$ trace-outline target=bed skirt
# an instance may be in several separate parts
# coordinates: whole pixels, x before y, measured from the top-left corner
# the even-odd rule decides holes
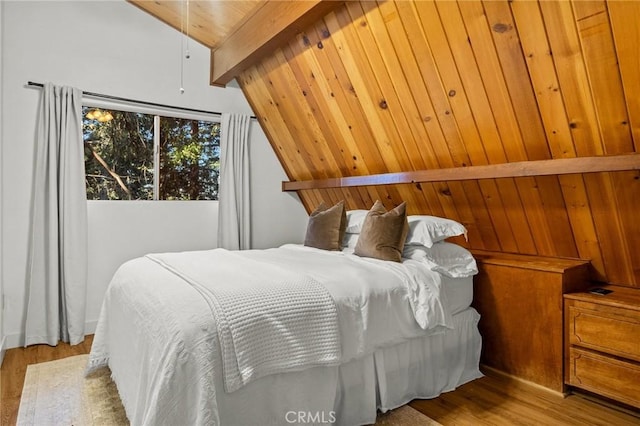
[[[375,423],[377,410],[386,411],[401,406],[415,398],[432,398],[482,376],[479,367],[481,339],[478,329],[479,314],[471,307],[453,316],[454,328],[443,333],[413,339],[377,350],[373,353],[334,367],[318,367],[263,377],[232,393],[225,393],[220,374],[213,373],[214,402],[210,400],[207,418],[223,426],[313,424],[361,425]],[[120,374],[117,360],[112,358],[109,363],[121,396],[137,392],[137,401],[122,399],[132,424],[200,424],[188,402],[182,407],[177,406],[158,417],[138,405],[146,399],[132,388],[141,389],[131,378]],[[141,372],[140,377],[148,377],[148,372]],[[166,416],[170,412],[174,417]]]

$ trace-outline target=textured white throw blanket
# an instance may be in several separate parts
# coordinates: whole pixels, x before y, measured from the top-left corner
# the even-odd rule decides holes
[[[281,266],[266,262],[241,256],[241,253],[219,249],[205,252],[154,254],[147,257],[184,280],[200,293],[209,306],[216,322],[222,357],[225,390],[232,393],[251,381],[263,376],[320,365],[336,365],[341,359],[340,338],[336,305],[326,288],[310,276],[288,270]]]

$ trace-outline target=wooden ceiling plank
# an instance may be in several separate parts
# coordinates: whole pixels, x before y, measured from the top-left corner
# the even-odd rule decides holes
[[[363,113],[357,98],[352,90],[351,80],[342,63],[330,31],[324,21],[320,20],[316,23],[313,34],[307,34],[313,36],[311,40],[307,39],[310,45],[319,47],[313,50],[315,61],[309,65],[319,67],[321,74],[325,76],[327,85],[325,89],[327,94],[326,99],[333,104],[333,115],[339,123],[341,139],[347,141],[353,156],[354,166],[346,175],[356,175],[370,173],[380,173],[388,170],[386,163],[376,143],[370,143],[375,139],[363,117]],[[356,207],[369,209],[375,200],[383,197],[376,187],[361,187],[357,189],[361,196],[362,203]],[[336,149],[340,144],[336,140]],[[333,136],[333,132],[328,132]]]
[[[394,5],[390,2],[383,2],[378,5],[373,2],[362,2],[362,6],[369,31],[363,30],[359,33],[364,35],[363,44],[376,47],[367,51],[374,69],[387,70],[377,74],[378,80],[382,88],[387,88],[387,93],[393,92],[392,100],[397,101],[397,106],[391,103],[389,97],[384,98],[398,129],[408,129],[410,133],[406,133],[407,138],[403,139],[412,158],[416,167],[421,168],[430,168],[439,166],[432,147],[429,136],[422,124],[422,115],[416,103],[413,92],[409,86],[407,72],[410,68],[413,54],[408,46],[404,46],[399,42],[406,40],[401,22],[398,18]],[[399,58],[403,59],[402,65]]]
[[[622,68],[619,63],[637,62],[637,49],[631,52],[624,49],[618,49],[614,42],[612,23],[620,18],[609,19],[607,5],[600,1],[589,10],[591,14],[586,16],[582,5],[573,3],[583,53],[589,76],[600,128],[607,153],[622,153],[636,150],[629,124],[630,120],[621,76]],[[607,220],[598,212],[594,212],[598,234],[598,240],[603,248],[609,278],[618,283],[635,283],[640,286],[634,266],[640,262],[640,243],[638,239],[637,212],[640,207],[637,196],[630,195],[627,190],[637,179],[637,173],[617,173],[611,175],[612,181],[593,189],[589,194],[604,196],[610,200],[611,210]],[[624,23],[636,26],[637,16],[630,15],[627,19],[621,18]],[[632,38],[624,42],[639,43],[639,39],[633,40],[633,32],[626,35]],[[599,81],[604,77],[609,81]],[[620,235],[612,239],[611,235]]]
[[[560,90],[538,2],[527,2],[515,4],[509,3],[526,61],[527,68],[535,94],[549,148],[554,158],[571,157],[576,155],[567,118],[567,114]],[[590,209],[582,178],[575,176],[561,176],[557,179],[537,178],[545,205],[554,207],[545,209],[550,229],[556,239],[554,256],[574,256],[581,248],[584,252],[588,247],[582,238],[576,238],[575,230],[591,236],[595,232],[590,214]],[[560,183],[560,188],[556,187],[556,182]]]
[[[244,88],[249,93],[253,93],[253,99],[260,99],[260,103],[254,103],[253,108],[260,120],[261,125],[267,136],[274,150],[280,157],[283,162],[289,165],[290,171],[294,176],[307,176],[307,179],[312,179],[312,174],[304,165],[304,158],[296,151],[285,149],[290,146],[293,139],[277,107],[277,102],[271,95],[264,81],[263,76],[256,66],[244,71],[242,80]],[[246,86],[248,82],[252,82],[250,86]]]
[[[458,72],[454,69],[443,70],[439,57],[447,62],[448,55],[442,55],[443,49],[447,49],[448,43],[441,26],[435,6],[432,2],[426,3],[420,2],[414,4],[414,13],[420,24],[420,37],[415,33],[416,40],[425,40],[422,44],[414,43],[414,51],[418,57],[423,77],[435,106],[441,124],[446,137],[447,144],[456,163],[463,166],[471,164],[467,149],[465,138],[474,136],[466,135],[470,129],[469,125],[472,121],[461,121],[462,114],[452,114],[453,106],[448,95],[453,86],[443,78],[450,72]],[[471,247],[478,247],[480,242],[487,250],[501,250],[496,229],[493,225],[494,221],[490,214],[485,195],[480,182],[464,182],[460,184],[453,182],[447,182],[455,200],[466,200],[457,203],[459,210],[468,217],[472,217],[471,221],[477,225],[478,237],[474,239],[470,230],[470,241]],[[405,14],[405,21],[410,18],[411,14]]]
[[[311,213],[320,203],[321,199],[319,195],[319,190],[314,190],[312,191],[302,191],[298,192],[298,195],[302,201],[302,203],[308,214],[312,214]]]
[[[474,223],[478,232],[478,238],[474,240],[472,234],[469,235],[470,248],[474,248],[482,246],[487,250],[496,251],[502,251],[502,245],[498,235],[498,230],[495,225],[480,181],[463,181],[461,182],[449,182],[450,187],[457,183],[465,195],[469,203],[470,212],[474,218]]]
[[[335,141],[336,150],[350,157],[348,161],[353,161],[353,167],[344,175],[354,175],[372,173],[378,173],[382,170],[387,170],[385,162],[376,144],[371,142],[374,138],[365,120],[362,119],[362,111],[356,97],[353,96],[351,81],[343,66],[335,44],[332,40],[331,33],[323,20],[319,20],[311,32],[307,34],[312,39],[306,38],[310,45],[318,48],[311,48],[313,52],[313,58],[308,62],[309,66],[307,74],[316,74],[325,76],[324,96],[332,115],[338,126],[340,140],[346,142],[349,150],[339,149],[340,142]],[[357,188],[361,201],[357,208],[370,208],[375,200],[383,197],[376,187]],[[353,112],[355,106],[357,113]],[[395,198],[400,197],[394,193]],[[332,136],[335,132],[329,132]]]
[[[190,1],[188,20],[186,16],[187,12],[186,1],[172,1],[126,0],[130,3],[150,14],[177,30],[182,31],[191,38],[210,48],[214,48],[228,34],[243,23],[247,16],[251,16],[253,10],[261,6],[262,0],[214,1]]]
[[[622,153],[634,150],[625,101],[617,55],[607,9],[605,2],[598,2],[588,9],[589,15],[585,14],[584,5],[573,2],[573,7],[584,58],[597,113],[599,126],[603,139],[605,153]],[[638,258],[637,253],[640,249],[640,242],[628,239],[629,233],[621,230],[637,223],[637,196],[630,199],[623,198],[624,192],[618,192],[634,178],[633,174],[616,174],[611,175],[612,182],[598,182],[601,186],[591,188],[589,195],[593,197],[605,197],[610,200],[611,210],[608,215],[608,220],[594,208],[598,240],[602,248],[608,277],[615,282],[629,283],[635,280],[633,262]],[[600,81],[603,77],[610,81]],[[611,238],[612,235],[620,235],[616,238]]]
[[[523,161],[527,159],[527,154],[512,102],[491,32],[491,28],[480,0],[459,2],[459,8],[470,42],[466,43],[469,47],[464,54],[472,54],[475,59],[479,80],[469,84],[476,84],[480,83],[484,86],[488,104],[486,110],[494,113],[491,119],[495,123],[504,154],[509,161]],[[503,162],[497,158],[494,162]]]
[[[260,97],[262,92],[257,86],[262,83],[257,81],[253,78],[258,74],[254,66],[250,69],[246,70],[238,78],[238,82],[244,94],[256,116],[275,154],[289,179],[291,179],[297,174],[288,160],[283,148],[281,145],[276,145],[277,135],[274,128],[271,124],[267,115],[268,113],[265,104],[256,102],[256,99],[263,99]]]
[[[380,16],[377,4],[373,2],[355,2],[346,5],[352,20],[360,22],[356,32],[365,53],[365,59],[371,67],[374,90],[379,90],[381,102],[379,106],[382,111],[379,115],[384,119],[385,126],[392,131],[394,145],[401,145],[396,152],[404,150],[408,160],[408,167],[412,169],[426,167],[426,163],[422,151],[418,146],[416,133],[422,132],[424,138],[428,141],[428,137],[422,125],[416,126],[409,123],[408,116],[415,115],[415,105],[412,101],[412,96],[406,85],[404,75],[392,75],[403,68],[398,62],[397,56],[388,36],[387,29]],[[401,186],[403,192],[411,194],[411,199],[407,199],[409,212],[414,212],[430,205],[440,204],[440,196],[412,185]],[[457,217],[455,210],[450,213],[450,217]],[[433,153],[427,152],[426,157],[433,157]],[[454,206],[449,199],[449,206]],[[397,88],[396,82],[402,85]],[[432,161],[431,164],[438,164]],[[392,62],[391,66],[388,61]]]
[[[465,166],[488,163],[483,148],[478,149],[481,143],[469,105],[464,104],[467,100],[446,36],[435,5],[433,1],[415,2],[415,8],[424,36],[426,50],[420,53],[423,75],[436,109],[451,117],[452,121],[445,132],[452,156],[456,161],[458,166]],[[471,147],[476,150],[471,152]],[[437,86],[432,82],[438,82]]]
[[[480,67],[480,62],[495,57],[495,51],[490,34],[486,31],[486,37],[477,34],[478,25],[485,30],[487,26],[480,2],[474,2],[477,6],[475,16],[469,16],[464,20],[462,10],[465,3],[446,2],[437,4],[455,61],[467,93],[469,101],[485,151],[489,163],[507,162],[507,149],[503,141],[503,135],[499,130],[499,118],[505,118],[509,115],[500,115],[511,108],[496,109],[504,105],[499,96],[505,84],[497,79],[501,76],[497,58],[494,59],[494,66],[483,74]],[[497,208],[502,208],[508,221],[513,238],[505,241],[512,247],[515,242],[519,253],[537,254],[517,185],[514,180],[506,178],[495,181],[500,196]],[[508,138],[509,147],[518,146],[518,138],[514,139]],[[518,133],[505,135],[520,137]],[[523,147],[518,154],[522,155],[524,151]],[[476,23],[476,32],[472,31]]]
[[[446,90],[443,86],[431,51],[416,10],[414,2],[396,2],[397,9],[403,23],[404,31],[411,42],[411,47],[413,54],[409,56],[415,58],[420,75],[415,77],[413,89],[418,92],[423,91],[429,95],[420,99],[420,103],[425,110],[426,115],[424,119],[439,166],[446,167],[465,166],[469,164],[469,159],[461,139],[456,121],[451,112]],[[473,232],[476,228],[476,221],[481,221],[479,214],[487,212],[477,207],[472,210],[462,184],[455,182],[438,182],[433,184],[436,191],[440,197],[446,216],[451,217],[452,209],[448,204],[453,204],[453,208],[457,211],[459,221],[463,223],[469,230],[470,240],[476,244],[484,240],[488,241],[496,236],[494,232],[483,237],[477,232]],[[476,183],[475,193],[481,191]],[[422,83],[424,89],[419,88],[418,81]]]
[[[539,160],[551,158],[542,122],[531,81],[528,77],[528,71],[513,17],[507,1],[483,1],[483,8],[492,31],[492,35],[495,48],[520,130],[521,136],[527,155],[527,160]],[[536,209],[527,209],[528,215],[538,251],[542,255],[553,256],[557,251],[555,247],[556,241],[552,231],[555,227],[563,225],[550,222],[547,209],[542,208]],[[520,194],[528,199],[525,205],[536,206],[545,204],[540,189],[545,186],[535,178],[519,178],[532,189]],[[546,185],[551,184],[559,185],[558,179],[546,181]]]
[[[332,35],[332,39],[338,49],[342,63],[349,74],[355,91],[363,107],[365,119],[369,127],[389,170],[397,171],[402,170],[408,170],[412,168],[409,158],[394,125],[390,123],[387,111],[377,106],[382,98],[379,87],[367,58],[363,54],[363,47],[354,28],[356,26],[347,10],[346,6],[325,17],[325,21]],[[402,197],[408,202],[410,209],[414,209],[421,205],[419,199],[412,189],[408,191],[406,187],[398,187],[397,189]],[[376,188],[380,195],[380,201],[384,202],[387,196],[392,198],[392,194],[386,195],[388,191],[384,189]]]
[[[475,133],[472,126],[466,126],[463,131],[463,140],[467,146],[472,164],[502,163],[507,161],[492,112],[469,40],[469,36],[467,32],[459,10],[458,4],[454,2],[436,2],[435,4],[444,34],[451,54],[440,56],[452,64],[450,70],[456,70],[457,74],[447,74],[447,80],[451,84],[464,88],[460,93],[450,90],[448,93],[456,120],[460,122],[459,113],[461,112],[475,123]],[[478,183],[484,195],[486,207],[502,251],[535,253],[535,246],[526,224],[526,219],[519,195],[512,179],[500,179],[495,181],[482,181]],[[467,98],[463,103],[455,99],[459,94]],[[461,105],[468,105],[468,110],[460,109]],[[458,79],[452,78],[457,75]]]
[[[637,218],[640,210],[640,172],[626,172],[614,174],[613,182],[617,203],[611,209],[616,209],[622,220],[621,234],[629,250],[630,277],[624,281],[619,281],[618,284],[625,284],[640,287],[640,225]]]
[[[527,159],[527,154],[513,104],[497,52],[497,46],[493,44],[492,27],[488,21],[482,4],[478,1],[467,1],[458,3],[470,40],[473,51],[497,127],[503,142],[502,146],[509,161],[522,161]],[[545,210],[535,178],[519,178],[514,181],[520,199],[509,199],[509,193],[503,193],[507,198],[505,202],[509,207],[507,211],[512,223],[520,253],[531,253],[540,251],[541,255],[554,253],[552,238],[545,215]],[[514,33],[513,26],[503,25],[498,30]],[[520,201],[522,208],[512,209],[511,206]],[[507,185],[500,189],[513,190]]]
[[[371,71],[369,88],[378,92],[378,115],[383,121],[385,128],[391,131],[391,142],[395,145],[401,145],[397,151],[402,151],[406,154],[407,162],[404,169],[409,170],[419,167],[424,167],[424,162],[417,148],[415,140],[406,121],[406,117],[403,113],[391,79],[381,57],[380,46],[376,42],[370,30],[370,24],[366,15],[367,10],[363,10],[363,6],[371,5],[376,11],[376,3],[361,4],[357,2],[348,2],[346,6],[350,20],[355,24],[357,20],[361,25],[351,25],[356,28],[355,34],[364,54],[360,56],[359,64],[366,65]],[[416,191],[414,187],[403,186],[402,188],[411,211],[419,206],[426,204],[425,194],[420,191]],[[401,123],[399,126],[398,119]]]
[[[396,127],[385,127],[384,111],[376,107],[382,97],[377,84],[373,77],[373,72],[367,60],[363,55],[362,51],[363,47],[360,43],[353,29],[349,25],[352,21],[345,8],[336,11],[335,15],[330,14],[325,17],[325,21],[332,34],[332,40],[336,45],[341,61],[350,77],[353,89],[361,104],[364,117],[376,144],[386,164],[387,169],[392,172],[411,169],[411,165],[407,154],[403,147],[393,141],[399,139],[395,133],[387,134]]]
[[[411,42],[412,56],[415,60],[420,76],[413,76],[417,80],[421,81],[421,86],[416,82],[413,87],[418,91],[423,91],[428,95],[420,100],[425,102],[423,108],[431,107],[425,111],[423,119],[430,135],[435,154],[441,167],[465,166],[469,164],[469,159],[465,148],[460,139],[457,124],[452,114],[447,95],[447,91],[444,87],[437,70],[436,64],[413,2],[397,2],[396,6],[403,23],[404,30]]]
[[[565,106],[560,89],[544,24],[538,2],[525,2],[527,3],[510,4],[523,48],[539,108],[541,112],[547,140],[554,158],[577,156],[572,139]],[[551,210],[547,213],[555,233],[564,232],[563,238],[556,240],[557,256],[570,256],[576,254],[578,250],[576,244],[580,244],[589,238],[583,238],[582,231],[588,236],[593,228],[590,208],[582,178],[578,176],[560,176],[561,192],[555,191],[555,188],[545,189],[545,195],[562,194],[564,201],[552,200],[553,205],[560,206],[564,203],[564,210],[568,215],[569,224],[555,223],[551,221],[564,221],[564,217]],[[567,209],[568,199],[576,208]],[[574,244],[567,244],[570,240]]]
[[[568,123],[566,111],[560,90],[542,18],[537,2],[519,2],[516,4],[512,3],[511,7],[531,78],[542,117],[542,120],[550,150],[554,158],[575,157],[576,153]]]
[[[323,47],[313,48],[313,55],[307,62],[308,66],[307,73],[324,75],[325,80],[320,83],[325,94],[325,100],[331,115],[335,119],[340,137],[347,142],[348,152],[343,153],[348,156],[353,156],[354,165],[347,175],[370,173],[375,173],[374,170],[388,170],[377,144],[367,143],[374,138],[361,116],[362,110],[352,102],[352,98],[349,94],[352,88],[350,79],[343,66],[330,32],[326,27],[323,20],[318,22],[313,30],[313,40],[318,42],[310,44]],[[356,112],[352,111],[355,106]]]
[[[417,111],[411,90],[407,86],[405,76],[401,74],[392,78],[392,74],[400,71],[404,66],[399,64],[396,59],[397,54],[387,34],[393,30],[386,28],[389,22],[386,18],[384,24],[374,4],[364,2],[361,8],[355,4],[351,4],[350,11],[351,19],[359,19],[361,23],[359,27],[358,35],[381,91],[380,98],[384,100],[386,106],[391,114],[384,117],[390,120],[387,126],[394,126],[398,133],[399,140],[403,141],[411,160],[413,169],[424,163],[429,167],[438,167],[439,163],[435,159],[432,149],[424,150],[418,147],[417,140],[424,141],[427,148],[431,148],[429,137],[422,124],[421,114]],[[422,206],[441,206],[442,215],[460,220],[460,216],[449,187],[444,183],[440,183],[437,188],[433,186],[408,186],[409,191],[420,190],[420,196],[425,200]],[[432,153],[425,157],[425,151]],[[415,209],[419,206],[410,206],[410,209]],[[473,232],[473,223],[469,227]],[[430,160],[425,163],[425,158]]]
[[[477,165],[482,164],[503,163],[507,160],[497,127],[494,116],[477,63],[474,52],[469,41],[470,37],[467,31],[457,2],[435,2],[436,9],[440,18],[451,55],[450,60],[455,67],[457,79],[451,79],[452,85],[463,88],[464,92],[450,91],[449,95],[452,100],[452,105],[455,105],[456,98],[461,95],[466,97],[461,104],[469,106],[469,113],[465,112],[475,124],[477,132],[485,157],[479,154],[472,155],[478,148],[472,145],[468,148],[472,162]],[[477,43],[480,41],[475,39],[471,41]],[[473,142],[478,143],[474,137]]]
[[[304,106],[291,113],[298,114],[304,109],[306,117],[306,129],[311,128],[317,136],[306,144],[312,144],[311,148],[304,145],[298,148],[317,149],[324,150],[321,154],[325,159],[327,166],[334,164],[331,169],[341,176],[349,175],[353,173],[352,169],[360,167],[365,174],[367,170],[366,165],[360,161],[361,155],[354,145],[347,142],[348,149],[341,148],[340,143],[344,139],[336,140],[340,135],[344,135],[344,128],[349,126],[344,123],[340,110],[335,104],[326,107],[326,101],[331,89],[327,88],[327,78],[315,63],[315,50],[304,47],[304,35],[291,41],[288,45],[283,47],[279,67],[290,70],[288,87],[297,87],[298,94],[303,94]],[[354,189],[349,189],[352,201],[357,202],[361,199],[359,192]],[[304,127],[304,123],[300,124]]]
[[[262,60],[257,66],[264,80],[270,82],[267,87],[275,101],[275,105],[291,138],[283,141],[284,149],[288,152],[295,151],[303,160],[302,164],[317,178],[329,178],[328,170],[334,170],[334,173],[339,175],[339,170],[329,164],[323,164],[328,160],[332,159],[331,155],[327,156],[323,150],[324,144],[316,143],[308,132],[308,128],[301,120],[300,112],[304,107],[304,98],[301,103],[296,102],[295,88],[298,87],[295,78],[291,77],[292,72],[289,64],[283,54],[280,48],[272,55]],[[339,197],[336,193],[340,191],[331,187],[320,192],[326,196],[324,201],[329,206],[333,205]],[[319,204],[310,206],[312,212]]]
[[[435,120],[436,114],[421,74],[414,51],[406,30],[404,20],[398,9],[402,5],[395,2],[379,2],[379,13],[369,13],[369,20],[373,33],[378,41],[387,68],[392,78],[405,115],[415,139],[419,154],[427,168],[439,168],[451,161],[449,149],[438,120]],[[446,182],[419,186],[435,215],[440,216],[455,217],[471,229],[474,227],[472,217],[464,217],[458,210],[459,205],[466,202],[466,198],[454,196]],[[393,73],[398,73],[402,70],[402,78],[393,77]],[[411,22],[415,25],[415,19]]]
[[[609,13],[620,70],[635,151],[639,152],[640,140],[640,95],[640,84],[637,49],[640,44],[640,29],[637,24],[637,20],[640,15],[640,2],[608,2],[607,6]],[[628,220],[640,210],[639,190],[640,176],[636,173],[626,173],[616,180],[617,188],[616,194],[618,201],[618,208],[627,212],[622,215],[624,223],[626,240],[631,243],[640,241],[640,227],[636,221],[629,224]],[[640,250],[637,246],[629,248],[632,264],[640,265]],[[640,268],[635,267],[633,285],[640,288]]]
[[[478,68],[498,130],[504,151],[509,161],[527,161],[527,152],[518,123],[513,104],[494,42],[487,16],[480,1],[467,1],[458,3],[477,63]],[[531,232],[539,227],[547,227],[543,204],[539,196],[537,186],[533,178],[515,179],[514,184],[519,195],[519,200],[514,199],[518,204],[518,208],[508,210],[520,251],[524,253],[537,254],[540,247],[546,245],[545,238],[547,232]],[[505,201],[510,207],[513,201]]]
[[[447,39],[447,24],[457,24],[438,12],[438,2],[427,1],[416,4],[428,42],[432,50],[443,86],[448,88],[448,94],[451,111],[455,118],[458,125],[462,141],[469,156],[469,164],[476,165],[488,164],[488,159],[482,141],[479,124],[475,120],[473,107],[471,101],[481,99],[480,88],[464,86],[463,75],[464,71],[458,68],[454,54],[455,48],[455,40]],[[477,182],[484,197],[484,203],[492,222],[502,250],[511,252],[517,251],[517,245],[512,227],[505,212],[504,206],[496,182],[485,180]],[[458,6],[452,3],[456,10]]]
[[[553,53],[553,59],[570,126],[570,130],[577,156],[603,155],[604,151],[592,94],[572,8],[570,2],[541,2],[540,6],[545,25],[550,47]],[[597,234],[597,228],[609,233],[612,221],[599,222],[597,214],[591,217],[584,217],[585,222],[592,219],[594,224],[586,223],[580,226],[581,234],[576,237],[580,258],[592,259],[592,264],[600,277],[606,276],[606,268]],[[610,188],[611,184],[603,181],[611,178],[609,174],[585,175],[586,195],[592,205],[615,205],[614,194],[603,191],[599,188]],[[565,194],[568,208],[574,209],[574,204],[580,202],[586,196],[581,194],[578,199],[571,200],[566,197],[572,194]]]
[[[625,99],[612,32],[605,3],[601,3],[601,12],[577,21],[582,49],[598,116],[606,154],[616,154],[634,151]],[[574,2],[574,9],[579,10],[581,2]],[[637,61],[637,48],[633,58]]]
[[[333,92],[327,84],[327,78],[317,64],[315,57],[315,51],[310,48],[302,48],[301,41],[292,42],[283,49],[283,59],[290,64],[293,79],[299,82],[301,92],[308,105],[311,115],[308,120],[315,121],[314,114],[318,119],[318,132],[326,134],[325,141],[328,151],[326,156],[331,158],[334,163],[339,164],[339,171],[341,176],[347,176],[353,174],[353,169],[361,168],[362,173],[367,173],[366,164],[360,162],[361,154],[352,140],[343,140],[344,136],[349,137],[348,127],[341,113],[340,108],[334,101],[334,97],[329,95]],[[340,148],[340,142],[345,142],[348,149]]]
[[[305,28],[324,16],[332,10],[341,5],[341,1],[321,0],[309,0],[305,1],[272,1],[266,2],[234,32],[218,45],[216,49],[211,51],[211,85],[224,86],[245,69],[265,57],[270,55],[276,48],[280,47]]]
[[[386,94],[384,98],[393,120],[415,168],[436,168],[440,167],[432,145],[430,136],[423,124],[423,113],[420,109],[421,104],[415,96],[419,94],[426,94],[424,87],[415,90],[410,87],[411,72],[418,82],[422,81],[403,27],[394,4],[390,2],[375,3],[365,2],[362,7],[370,32],[362,31],[370,42],[374,42],[378,50],[368,49],[369,59],[375,69],[381,70],[376,75],[381,88],[386,88]],[[426,186],[421,188],[411,187],[419,191],[429,206],[441,206],[436,210],[446,211],[441,203],[445,203],[448,217],[459,217],[451,196],[436,192],[432,186]],[[426,105],[431,103],[428,99],[422,99]],[[403,58],[403,64],[400,63],[399,58]]]
[[[529,74],[516,25],[507,1],[497,1],[489,0],[483,2],[483,8],[492,29],[492,35],[498,57],[513,106],[527,154],[528,160],[539,160],[551,158],[551,154],[548,146],[539,109],[534,92],[532,81],[528,78]]]
[[[292,63],[288,63],[280,49],[271,56],[261,61],[257,66],[262,73],[264,79],[270,82],[271,95],[277,100],[277,108],[287,126],[292,138],[285,150],[296,150],[304,159],[307,166],[313,173],[316,178],[341,177],[340,170],[345,164],[337,164],[331,154],[325,151],[326,144],[323,137],[312,129],[317,126],[316,119],[303,98],[297,95],[300,90],[296,79],[293,75]],[[315,138],[320,135],[320,140]]]
[[[640,2],[611,1],[607,3],[618,61],[627,108],[634,146],[636,152],[640,151],[640,95],[640,72],[638,62],[638,47],[640,43],[640,26],[636,23],[640,15]]]

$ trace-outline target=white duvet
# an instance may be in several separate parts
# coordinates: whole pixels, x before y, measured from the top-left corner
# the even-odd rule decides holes
[[[181,278],[199,292],[208,305],[215,321],[223,365],[225,389],[232,392],[260,377],[305,368],[316,365],[337,365],[341,357],[337,312],[334,301],[325,287],[308,274],[293,271],[280,261],[279,255],[268,261],[254,259],[240,251],[218,250],[159,254],[146,256],[170,272]]]
[[[217,281],[226,287],[246,275],[244,270],[251,265],[263,265],[266,269],[283,268],[291,274],[307,277],[324,288],[333,300],[337,314],[338,362],[344,363],[389,345],[450,327],[451,319],[441,287],[440,275],[418,261],[406,260],[402,264],[358,257],[340,252],[331,252],[295,245],[287,245],[277,249],[234,252],[232,257],[224,249],[180,254],[175,262],[173,256],[157,255],[136,259],[126,263],[116,273],[107,291],[96,331],[89,363],[89,370],[108,364],[117,383],[121,398],[132,424],[170,424],[174,422],[194,424],[219,424],[216,394],[226,390],[216,386],[223,372],[217,326],[210,302],[193,284],[215,286]],[[271,371],[296,371],[306,368],[305,364],[288,365],[284,362]],[[266,339],[276,342],[283,337],[273,335]]]

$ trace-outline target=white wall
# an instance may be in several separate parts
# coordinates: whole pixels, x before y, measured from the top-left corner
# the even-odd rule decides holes
[[[0,366],[4,358],[5,350],[5,337],[3,320],[4,314],[4,293],[2,275],[3,268],[2,249],[2,244],[0,244]],[[3,17],[4,3],[0,1],[0,52],[4,51],[3,39]],[[2,145],[3,136],[2,136],[4,127],[3,123],[2,104],[0,101],[0,166],[2,163],[2,159],[3,143]],[[0,100],[2,100],[3,74],[3,58],[0,53]],[[2,229],[2,207],[3,203],[2,196],[0,196],[0,241],[4,240]],[[2,188],[2,173],[0,173],[0,191]]]
[[[2,212],[2,280],[6,301],[3,325],[8,348],[22,345],[28,220],[33,169],[34,137],[39,90],[25,87],[26,81],[47,82],[69,85],[88,91],[191,108],[252,114],[250,107],[238,87],[215,88],[208,85],[209,51],[195,42],[191,43],[191,58],[185,64],[185,94],[179,95],[180,40],[178,32],[124,1],[50,2],[1,1],[4,8],[1,18],[3,35],[2,55],[4,66],[2,76]],[[87,319],[89,327],[95,325],[104,291],[113,272],[124,261],[148,252],[203,249],[216,246],[217,230],[217,202],[117,202],[89,201],[89,269]],[[286,177],[258,124],[254,120],[251,130],[253,208],[252,217],[254,247],[265,248],[288,242],[299,242],[303,239],[307,216],[297,197],[280,192],[280,181]]]

